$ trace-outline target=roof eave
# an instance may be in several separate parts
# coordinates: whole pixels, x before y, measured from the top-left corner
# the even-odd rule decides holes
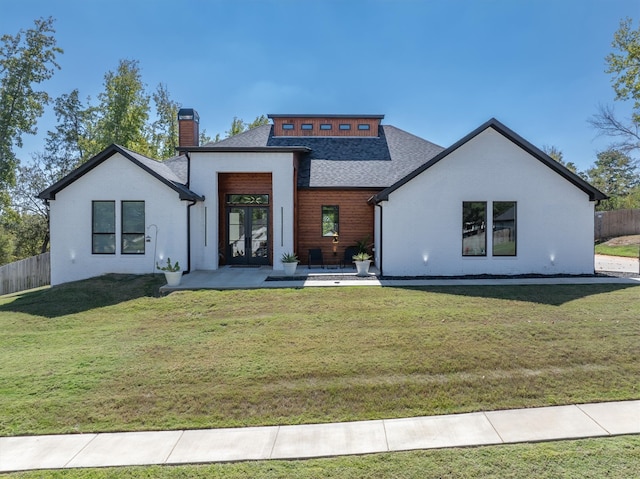
[[[477,136],[488,128],[493,129],[562,176],[584,192],[589,196],[590,201],[597,201],[607,199],[606,195],[555,160],[513,131],[494,118],[492,118],[477,128],[409,174],[370,199],[370,202],[377,204],[382,201],[388,201],[389,194],[405,184]]]
[[[310,152],[311,148],[299,146],[293,147],[276,147],[270,146],[248,147],[239,147],[241,146],[233,147],[229,146],[225,147],[207,146],[201,146],[197,147],[193,146],[191,147],[178,147],[176,151],[183,152],[205,152],[228,153],[250,152],[265,153],[303,153]]]
[[[124,149],[118,145],[112,144],[97,155],[57,182],[53,185],[41,192],[37,197],[44,200],[54,200],[57,193],[71,184],[108,159],[116,153],[120,154],[160,181],[168,186],[178,193],[181,200],[203,201],[202,197],[191,191],[184,184],[182,189],[178,184],[160,175],[151,169],[131,155]]]

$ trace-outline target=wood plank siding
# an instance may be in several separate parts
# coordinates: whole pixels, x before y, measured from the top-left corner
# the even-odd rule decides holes
[[[369,239],[373,244],[374,226],[374,206],[367,203],[369,198],[381,190],[375,189],[341,190],[321,189],[306,189],[297,191],[297,247],[296,252],[302,264],[306,264],[308,260],[308,250],[312,248],[321,248],[325,258],[333,257],[333,237],[322,237],[322,206],[339,206],[339,243],[337,247],[337,257],[342,259],[346,248],[369,235]]]
[[[274,136],[327,137],[377,137],[380,118],[358,118],[314,117],[291,117],[281,118],[273,118],[274,128]],[[341,125],[348,125],[348,129],[341,128]],[[290,125],[288,128],[284,125]]]
[[[269,194],[269,229],[270,233],[268,239],[269,258],[271,265],[273,262],[273,241],[272,237],[273,225],[273,213],[272,204],[273,200],[272,187],[272,173],[218,173],[219,213],[220,222],[219,229],[219,245],[221,253],[225,251],[226,231],[227,226],[226,209],[226,194],[249,194],[253,195],[264,194]],[[224,256],[221,260],[221,264],[226,264]]]

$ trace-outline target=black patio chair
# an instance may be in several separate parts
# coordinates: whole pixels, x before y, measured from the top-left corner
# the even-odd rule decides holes
[[[353,256],[357,254],[359,252],[359,248],[356,246],[350,246],[345,249],[342,265],[343,268],[349,266],[353,266]]]
[[[324,268],[324,261],[323,257],[322,250],[318,248],[309,249],[308,256],[308,267],[311,268],[314,264],[318,265],[322,268]]]

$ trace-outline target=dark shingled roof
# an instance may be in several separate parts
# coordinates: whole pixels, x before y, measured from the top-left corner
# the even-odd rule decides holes
[[[395,127],[387,125],[379,126],[379,137],[274,137],[272,131],[272,125],[264,125],[216,143],[210,143],[204,146],[211,148],[230,148],[282,147],[286,148],[301,147],[310,148],[310,152],[302,154],[298,176],[298,187],[375,188],[385,188],[402,178],[442,151],[441,147]]]
[[[56,193],[75,181],[115,154],[118,153],[179,193],[180,199],[187,200],[203,201],[203,198],[187,188],[183,179],[166,164],[149,158],[119,145],[112,144],[86,162],[56,183],[40,193],[38,197],[42,199],[50,200],[54,200]]]

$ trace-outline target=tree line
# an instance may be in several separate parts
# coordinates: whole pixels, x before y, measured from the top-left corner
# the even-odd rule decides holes
[[[180,104],[171,98],[167,86],[161,83],[151,93],[143,81],[141,68],[138,60],[120,59],[116,69],[105,73],[102,91],[97,96],[97,101],[92,102],[90,97],[83,99],[78,88],[52,99],[46,91],[39,89],[41,83],[51,78],[60,67],[56,59],[65,52],[56,44],[53,17],[36,19],[32,27],[14,34],[5,34],[0,39],[0,265],[46,251],[48,247],[48,207],[36,197],[38,193],[65,176],[109,145],[115,143],[152,158],[163,160],[175,156],[178,143],[178,123],[177,116]],[[57,122],[53,130],[47,131],[43,150],[32,155],[31,161],[21,161],[15,152],[23,146],[23,136],[37,134],[36,123],[51,103]],[[235,116],[224,137],[232,136],[252,128],[269,123],[265,115],[260,115],[250,124]],[[222,140],[220,133],[210,138],[204,129],[200,134],[200,144]]]
[[[65,52],[56,43],[53,17],[36,19],[31,28],[0,37],[0,265],[9,262],[43,252],[48,248],[48,213],[46,205],[36,198],[37,194],[66,175],[110,144],[117,143],[152,158],[165,159],[174,155],[178,142],[177,113],[181,105],[172,99],[166,85],[161,83],[150,93],[143,81],[138,60],[120,60],[116,70],[105,72],[103,87],[95,102],[82,98],[78,88],[53,99],[40,86],[60,69],[57,58]],[[578,171],[574,163],[564,161],[562,151],[554,146],[542,148],[553,158],[585,179],[612,198],[598,204],[597,209],[640,208],[640,174],[637,161],[630,156],[640,150],[640,26],[634,29],[632,19],[623,19],[614,35],[611,52],[606,58],[606,73],[611,75],[615,101],[632,101],[632,118],[620,119],[611,105],[602,105],[589,121],[598,133],[614,140],[608,149],[598,153],[593,166],[585,171]],[[43,150],[34,154],[30,162],[21,161],[15,152],[23,146],[23,136],[36,134],[36,123],[51,103],[57,123],[53,130],[47,131]],[[234,116],[225,138],[269,122],[262,114],[249,124]],[[211,139],[204,129],[200,134],[200,144],[221,140],[220,133]]]

